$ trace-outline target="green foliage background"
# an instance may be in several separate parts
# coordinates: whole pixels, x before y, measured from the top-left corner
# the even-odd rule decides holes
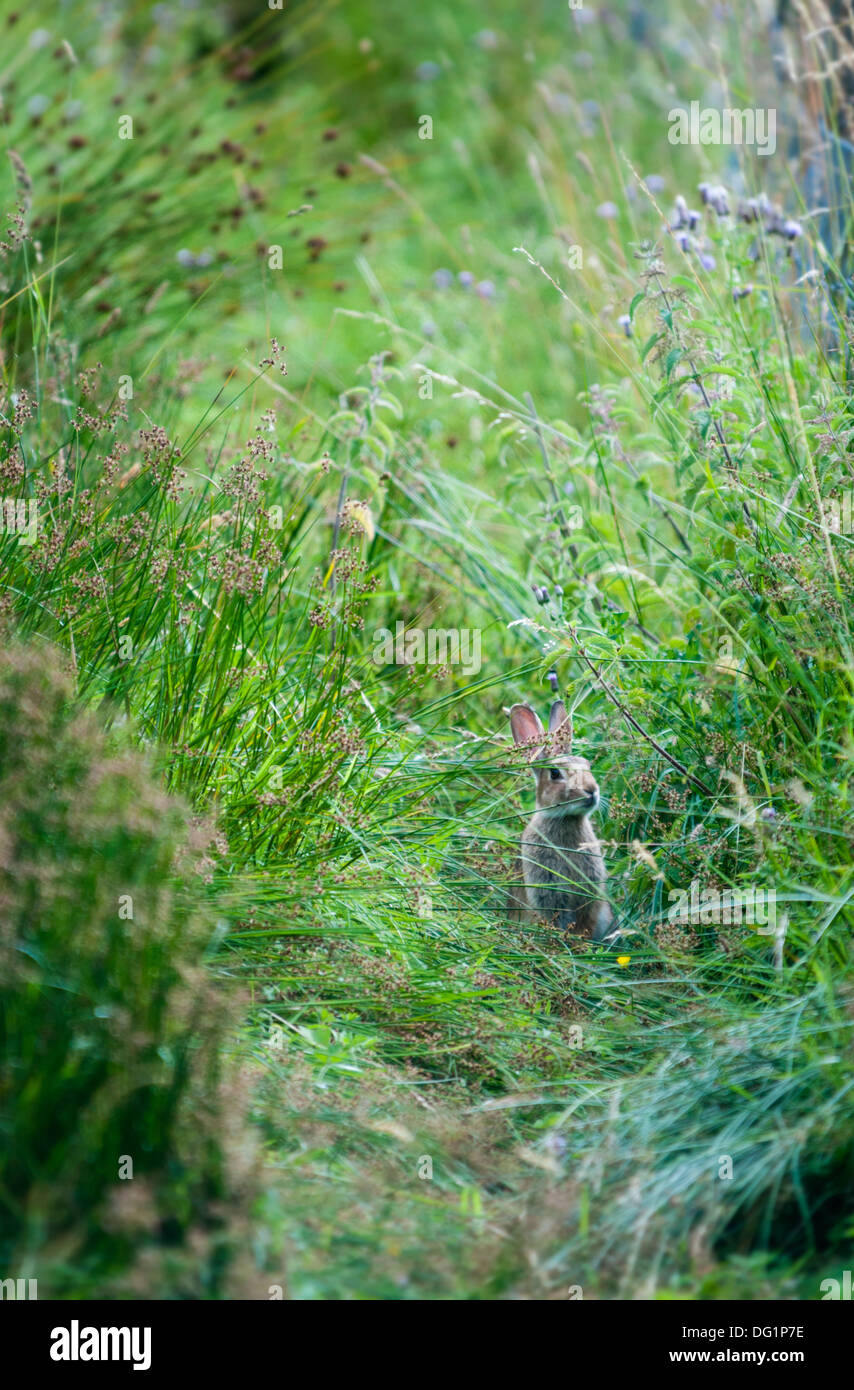
[[[97,6],[88,2],[3,15],[4,204],[11,217],[2,267],[0,496],[39,504],[36,544],[0,534],[5,659],[2,678],[3,1134],[1,1265],[61,1296],[262,1297],[277,1283],[293,1298],[561,1298],[580,1285],[585,1297],[812,1298],[851,1261],[852,536],[832,521],[851,489],[850,324],[843,244],[806,196],[817,181],[845,227],[851,188],[838,169],[805,170],[799,138],[811,114],[773,75],[777,33],[750,7],[527,7],[343,5]],[[599,819],[621,938],[606,950],[509,923],[502,905],[531,791],[509,748],[504,709],[518,698],[545,706],[554,669],[606,798]],[[778,109],[778,153],[669,144],[667,111],[684,100]],[[481,633],[481,670],[375,664],[374,633],[397,623]],[[697,206],[700,180],[726,184],[732,204],[763,191],[804,228],[792,242],[706,208],[687,251],[666,230],[678,194]],[[668,906],[695,881],[710,891],[774,890],[782,926],[668,921]],[[145,1178],[145,1201],[122,1196],[116,1161],[131,1152]],[[117,913],[125,894],[142,904],[136,932]],[[211,1126],[186,1126],[198,1105]]]

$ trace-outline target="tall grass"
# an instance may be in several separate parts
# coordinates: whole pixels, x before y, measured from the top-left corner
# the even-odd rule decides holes
[[[329,47],[311,50],[312,15],[300,9],[290,51],[257,40],[258,81],[232,76],[233,39],[217,18],[186,20],[176,92],[160,87],[140,143],[66,171],[86,192],[44,207],[44,128],[15,130],[23,221],[4,258],[2,489],[39,510],[35,544],[0,536],[5,620],[32,652],[61,651],[78,700],[116,737],[156,749],[163,782],[211,826],[200,893],[218,928],[212,969],[241,983],[250,1001],[242,1028],[217,1047],[243,1056],[246,1093],[268,1157],[250,1225],[253,1271],[299,1296],[559,1297],[580,1284],[586,1296],[813,1297],[850,1248],[852,602],[849,343],[842,262],[783,177],[767,190],[802,229],[782,237],[773,216],[746,221],[738,205],[757,192],[755,169],[712,168],[664,141],[659,60],[672,38],[633,34],[628,14],[588,26],[593,69],[566,67],[559,27],[544,14],[534,84],[520,34],[482,35],[466,5],[432,37],[439,73],[412,77],[410,56],[429,40],[416,16],[392,51],[367,26],[352,46],[336,13]],[[543,704],[554,671],[606,798],[600,821],[620,938],[605,950],[509,923],[502,909],[530,791],[511,753],[503,709],[517,698]],[[241,174],[243,157],[266,159],[291,120],[299,172],[222,227],[222,270],[183,287],[177,242],[193,251],[225,170],[219,156],[188,183],[159,143],[179,137],[188,92]],[[482,669],[376,664],[374,634],[397,625],[477,630]],[[776,894],[777,922],[678,921],[669,909],[694,883],[704,892]],[[701,175],[728,182],[729,214],[705,209],[684,246],[666,227]],[[351,96],[374,80],[372,62],[388,64],[390,135]],[[276,282],[253,243],[283,241],[295,227],[303,259]],[[593,109],[598,73],[629,69],[626,105]],[[457,140],[418,144],[414,123],[428,92],[436,130],[452,119]],[[70,1265],[64,1289],[97,1292],[108,1276]],[[79,286],[103,266],[112,278],[100,310]],[[31,1047],[38,1018],[24,996],[15,1027]],[[294,218],[304,166],[320,205]],[[151,227],[133,224],[135,202],[157,192]],[[146,84],[131,66],[126,105],[136,110]],[[65,78],[96,94],[86,58]],[[91,227],[84,266],[64,243]],[[48,930],[58,960],[68,941],[58,918]],[[330,256],[348,289],[321,283]],[[76,1202],[98,1210],[100,1179]],[[88,137],[108,139],[96,104]],[[56,855],[55,832],[46,821],[37,838]],[[288,97],[270,116],[266,83]],[[582,275],[565,254],[583,243]]]

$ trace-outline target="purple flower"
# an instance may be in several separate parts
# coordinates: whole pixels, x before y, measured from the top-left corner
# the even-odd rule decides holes
[[[644,181],[648,190],[652,193],[658,193],[663,191],[665,187],[665,179],[661,176],[657,174],[653,174],[646,177]]]
[[[607,201],[599,205],[596,209],[597,215],[606,220],[612,220],[617,218],[618,214],[618,209],[615,203]]]
[[[471,271],[462,271],[458,273],[458,282],[465,288],[470,288],[474,282],[474,277]]]
[[[714,270],[716,267],[716,262],[714,257],[706,253],[699,253],[699,261],[703,270],[710,271]]]
[[[448,289],[453,282],[454,277],[452,272],[445,268],[440,268],[435,271],[432,276],[433,283],[436,289],[441,290]]]
[[[718,216],[725,216],[730,212],[727,191],[722,185],[715,186],[703,181],[698,187],[703,203],[711,207]]]
[[[477,283],[475,287],[475,291],[480,298],[487,300],[492,300],[495,296],[495,287],[493,282],[489,280],[484,280]]]
[[[628,314],[623,314],[618,318],[617,323],[624,333],[627,338],[632,337],[632,328],[631,319]]]
[[[682,195],[678,195],[675,200],[675,217],[670,227],[670,231],[677,231],[685,227],[692,229],[699,223],[700,215],[698,211],[688,208],[686,201]]]

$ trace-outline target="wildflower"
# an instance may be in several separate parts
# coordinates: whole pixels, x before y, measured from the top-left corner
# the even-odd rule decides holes
[[[432,280],[436,289],[441,290],[449,288],[453,282],[454,278],[453,273],[449,270],[445,268],[440,268],[433,273]]]
[[[626,967],[630,962],[631,957],[627,955],[622,955],[617,958],[617,963],[622,967]]]
[[[418,81],[427,82],[433,81],[441,76],[441,67],[436,62],[426,61],[418,65],[415,70],[415,76]]]
[[[726,216],[729,212],[729,204],[726,189],[721,185],[714,186],[707,182],[701,182],[698,187],[703,204],[711,207],[718,216]]]
[[[751,293],[753,289],[753,284],[747,284],[747,285],[737,287],[733,289],[733,299],[736,301],[743,299]]]
[[[475,287],[476,294],[482,299],[489,300],[495,298],[495,287],[493,282],[489,280],[484,280],[477,283]]]
[[[747,223],[760,221],[774,215],[775,210],[764,192],[755,197],[750,198],[739,204],[738,215],[741,220]]]
[[[685,198],[681,195],[677,195],[675,202],[675,215],[670,230],[676,232],[686,227],[693,230],[699,221],[700,214],[696,210],[688,208]]]
[[[608,220],[613,220],[617,218],[618,214],[618,208],[612,201],[605,201],[596,208],[596,212],[599,217]]]
[[[803,229],[801,224],[793,219],[786,219],[782,226],[782,234],[790,240],[793,240],[803,235]]]
[[[715,258],[709,254],[705,253],[699,253],[699,261],[702,269],[708,271],[714,270],[716,266]]]
[[[27,110],[29,115],[36,118],[41,117],[48,109],[50,105],[50,99],[43,94],[35,94],[27,101]]]
[[[716,213],[720,216],[728,215],[730,210],[729,203],[726,191],[722,186],[718,186],[713,192],[710,203]]]
[[[653,174],[646,177],[644,181],[649,192],[654,193],[658,193],[663,191],[665,187],[665,181],[663,177],[657,174]]]
[[[547,679],[550,685],[553,694],[557,695],[559,691],[559,685],[556,671],[552,670],[547,673]]]
[[[465,288],[470,288],[474,282],[474,275],[469,271],[462,271],[458,273],[458,282]]]
[[[617,321],[618,326],[622,329],[626,337],[629,338],[632,336],[632,324],[629,314],[622,314]]]

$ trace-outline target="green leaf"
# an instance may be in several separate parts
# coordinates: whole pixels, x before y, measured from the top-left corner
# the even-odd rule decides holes
[[[674,367],[681,359],[683,355],[682,349],[678,347],[674,347],[667,355],[665,362],[665,375],[669,378]]]
[[[660,339],[663,335],[659,332],[655,332],[649,338],[642,348],[640,360],[643,362],[652,348]]]

